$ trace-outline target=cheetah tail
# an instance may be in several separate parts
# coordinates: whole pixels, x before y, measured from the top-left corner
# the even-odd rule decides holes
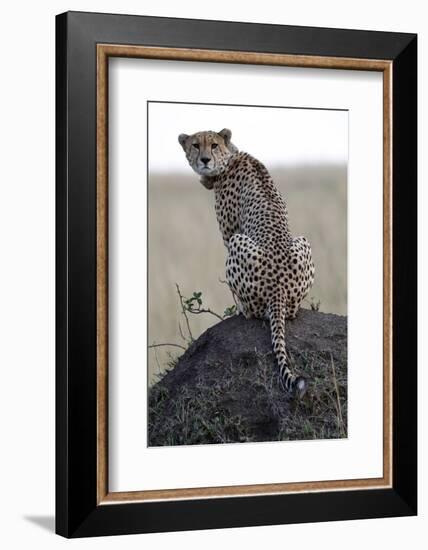
[[[290,393],[295,394],[299,397],[303,397],[308,385],[304,377],[294,375],[290,369],[288,352],[286,348],[285,337],[285,322],[286,308],[285,299],[280,296],[269,307],[269,316],[271,331],[271,335],[273,350],[278,362],[281,384],[284,390]]]

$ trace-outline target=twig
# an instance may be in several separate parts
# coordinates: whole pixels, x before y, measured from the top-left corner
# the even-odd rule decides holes
[[[231,288],[230,290],[232,295],[232,299],[233,298],[236,310],[238,310],[238,302],[236,298],[235,294],[232,290]]]
[[[191,341],[192,343],[194,340],[190,327],[190,325],[188,317],[186,313],[186,311],[183,304],[183,297],[180,291],[179,285],[176,282],[176,287],[178,295],[179,295],[181,308],[182,308],[182,312],[185,318],[187,327]]]
[[[184,335],[181,327],[181,323],[179,322],[178,321],[178,326],[180,335],[182,339],[186,342],[187,342],[187,341]]]
[[[148,348],[155,348],[164,346],[168,346],[177,347],[182,349],[186,351],[187,348],[186,348],[183,346],[177,344],[171,343],[161,343],[159,344],[153,344],[148,346]]]
[[[233,300],[234,300],[235,307],[238,308],[238,302],[237,300],[234,292],[230,286],[227,280],[223,280],[219,278],[219,282],[228,286],[230,292],[231,292]]]
[[[226,284],[228,287],[232,295],[232,297],[234,301],[235,307],[238,308],[238,303],[234,292],[230,286],[227,280],[224,280],[220,278],[218,278],[219,282],[222,284]]]
[[[223,320],[223,317],[213,311],[208,308],[209,309],[195,309],[190,306],[189,305],[188,311],[193,314],[208,313],[216,317],[221,321]]]

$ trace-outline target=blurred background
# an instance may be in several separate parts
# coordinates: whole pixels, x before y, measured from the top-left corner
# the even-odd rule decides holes
[[[192,171],[178,142],[179,133],[194,133],[201,130],[221,130],[224,126],[232,129],[232,140],[240,150],[247,151],[266,165],[288,205],[290,228],[294,236],[305,235],[311,243],[316,272],[315,283],[303,305],[308,308],[319,304],[320,311],[347,315],[347,187],[348,115],[347,111],[164,103],[150,102],[148,114],[149,125],[148,216],[148,344],[174,343],[185,347],[188,330],[182,312],[176,284],[184,297],[191,297],[194,292],[201,292],[202,306],[222,315],[227,307],[233,305],[233,299],[224,281],[225,250],[215,217],[213,192],[207,191],[199,182],[199,177]],[[149,381],[152,385],[158,376],[183,350],[168,345],[149,349]],[[188,314],[192,336],[196,338],[219,319],[209,314]]]

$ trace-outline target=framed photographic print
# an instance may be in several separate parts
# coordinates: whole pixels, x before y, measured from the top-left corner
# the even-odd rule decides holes
[[[70,12],[56,16],[57,224],[56,518],[58,534],[73,537],[414,515],[417,509],[416,328],[416,35],[407,34]]]

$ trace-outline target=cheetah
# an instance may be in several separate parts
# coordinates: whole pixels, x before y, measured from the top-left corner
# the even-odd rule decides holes
[[[247,318],[268,318],[270,323],[273,350],[278,363],[281,383],[284,391],[301,398],[306,392],[308,383],[304,377],[297,376],[290,370],[290,361],[285,342],[285,319],[294,319],[304,298],[313,284],[315,271],[309,242],[304,236],[293,237],[289,229],[287,208],[285,201],[275,186],[272,178],[263,164],[246,152],[241,152],[231,141],[231,131],[225,128],[219,132],[201,131],[191,135],[180,134],[178,140],[184,151],[191,168],[200,176],[202,185],[209,190],[214,190],[216,216],[227,252],[226,269],[226,280],[237,304],[237,311]]]

